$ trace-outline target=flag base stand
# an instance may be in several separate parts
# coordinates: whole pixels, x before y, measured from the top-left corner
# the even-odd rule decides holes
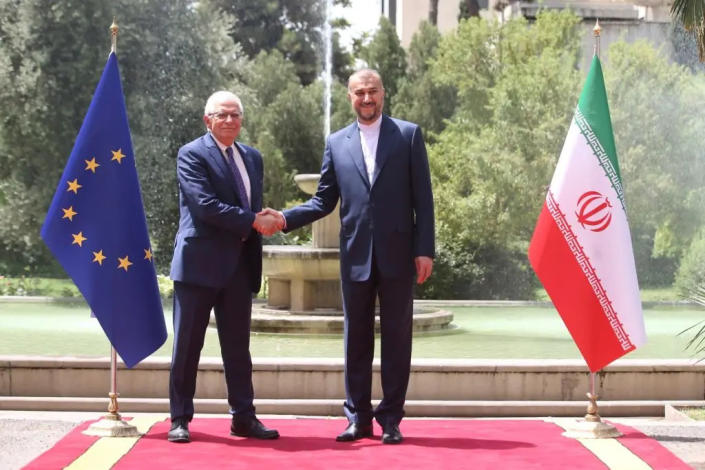
[[[566,425],[566,431],[562,433],[563,436],[576,439],[601,439],[622,437],[622,434],[612,425],[601,421],[593,422],[585,420],[577,420],[574,422]]]
[[[117,397],[118,393],[109,393],[111,402],[108,409],[109,413],[100,420],[90,425],[83,433],[87,435],[105,437],[137,437],[142,435],[135,426],[129,424],[123,420],[118,412]]]
[[[582,439],[601,439],[622,437],[622,434],[613,425],[602,422],[598,412],[597,402],[598,395],[588,392],[587,395],[589,402],[586,416],[581,420],[577,420],[573,422],[567,423],[563,426],[566,430],[562,435],[569,438]]]

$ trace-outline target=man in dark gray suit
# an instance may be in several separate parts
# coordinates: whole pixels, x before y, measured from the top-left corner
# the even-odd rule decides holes
[[[212,94],[206,103],[203,120],[209,132],[179,149],[177,160],[177,174],[179,186],[180,220],[175,242],[170,275],[174,282],[174,341],[170,379],[170,411],[172,423],[167,440],[174,442],[190,442],[189,425],[194,413],[193,399],[195,393],[197,369],[211,310],[215,312],[232,420],[231,435],[275,440],[279,435],[276,430],[266,428],[256,417],[253,402],[252,367],[249,345],[252,295],[260,290],[262,242],[260,233],[272,234],[277,221],[270,215],[260,212],[262,205],[263,164],[261,154],[255,149],[235,141],[240,131],[243,115],[242,103],[234,93],[221,91]]]
[[[346,401],[343,408],[350,422],[344,432],[337,436],[337,441],[352,441],[373,435],[372,422],[373,416],[383,428],[382,443],[399,444],[403,438],[398,425],[402,419],[410,371],[412,331],[413,279],[422,284],[431,274],[435,247],[433,200],[427,154],[421,130],[418,125],[383,115],[384,89],[379,73],[369,68],[353,73],[348,82],[348,97],[357,116],[354,123],[330,135],[327,140],[317,192],[310,200],[301,205],[283,212],[286,230],[292,230],[319,219],[332,211],[340,199],[340,262],[345,320],[344,325]],[[371,403],[372,366],[374,346],[375,300],[378,295],[380,304],[382,401],[373,411]]]

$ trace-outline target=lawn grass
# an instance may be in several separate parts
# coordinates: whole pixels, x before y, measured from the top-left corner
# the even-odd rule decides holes
[[[64,279],[33,277],[10,277],[0,276],[0,295],[40,296],[55,297],[80,297],[80,293],[70,279]],[[646,302],[655,301],[664,301],[668,302],[684,300],[673,287],[664,287],[660,288],[645,288],[640,291],[642,301]],[[172,283],[166,275],[158,277],[159,288],[163,298],[169,298],[173,293]],[[543,288],[538,288],[535,292],[536,300],[541,301],[551,301]],[[264,291],[258,297],[263,298]]]
[[[413,358],[508,358],[551,359],[570,358],[577,359],[581,357],[559,316],[553,308],[537,307],[448,307],[454,314],[454,328],[440,332],[415,334],[413,346]],[[86,304],[28,303],[2,302],[0,306],[0,355],[85,356],[107,356],[110,348],[97,320],[90,317]],[[683,359],[693,357],[685,347],[690,336],[677,334],[703,318],[705,310],[691,307],[663,307],[644,310],[649,343],[629,354],[625,358]],[[251,352],[254,357],[342,357],[343,343],[341,335],[296,335],[252,333],[251,338]],[[201,356],[220,356],[217,331],[209,327]],[[170,356],[172,345],[171,312],[168,307],[165,312],[169,334],[167,342],[154,354],[158,356]],[[377,341],[375,353],[378,358],[380,349]]]
[[[662,287],[658,288],[644,288],[640,289],[640,295],[642,302],[672,302],[684,300],[673,287]],[[535,292],[536,300],[543,301],[550,301],[549,296],[543,288],[538,288]]]
[[[700,421],[705,421],[705,408],[701,407],[683,407],[678,410],[685,414],[692,419]]]

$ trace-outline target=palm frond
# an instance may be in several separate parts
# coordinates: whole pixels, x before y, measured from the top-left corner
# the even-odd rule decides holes
[[[671,9],[671,16],[682,24],[686,30],[694,34],[698,47],[700,61],[705,63],[705,0],[674,0]]]
[[[676,20],[680,21],[687,30],[692,30],[697,24],[702,22],[704,18],[705,8],[705,0],[674,0],[671,9],[671,14]]]
[[[685,349],[694,349],[694,354],[699,355],[705,352],[705,319],[687,328],[677,334],[680,335],[697,328],[699,328],[688,342]],[[698,286],[688,296],[692,301],[700,305],[705,306],[705,286]],[[703,356],[698,362],[705,360],[705,356]]]

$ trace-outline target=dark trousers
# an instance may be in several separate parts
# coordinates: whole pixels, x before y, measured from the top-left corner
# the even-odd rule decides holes
[[[174,309],[173,313],[174,337],[169,389],[171,418],[192,418],[194,413],[193,399],[195,394],[198,365],[211,310],[214,309],[226,381],[228,400],[231,414],[241,417],[254,416],[252,374],[252,364],[249,350],[252,295],[247,263],[241,262],[229,283],[223,288],[206,287],[182,282],[174,282]]]
[[[383,426],[387,424],[398,424],[404,416],[403,410],[410,372],[411,350],[413,323],[412,313],[413,305],[413,276],[391,279],[385,279],[380,276],[373,256],[373,269],[369,280],[360,282],[343,281],[345,370],[346,401],[344,405],[345,414],[351,422],[366,424],[371,422],[373,417]],[[374,351],[375,300],[379,294],[381,333],[381,375],[383,398],[373,413],[371,402],[372,365]]]

